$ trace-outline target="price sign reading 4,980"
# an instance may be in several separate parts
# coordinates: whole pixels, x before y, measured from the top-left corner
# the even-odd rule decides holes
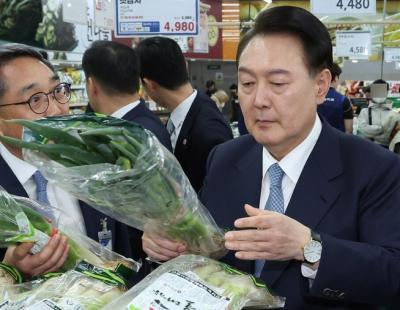
[[[180,32],[193,32],[195,29],[195,22],[193,21],[173,21],[171,22],[169,21],[165,22],[165,23],[163,28],[165,32],[177,34]]]
[[[346,15],[350,14],[355,15],[376,14],[376,0],[311,0],[311,10],[314,14],[319,15],[326,15],[330,14],[337,15]]]
[[[117,22],[116,37],[128,37],[148,35],[184,35],[193,36],[198,34],[199,4],[199,0],[168,0],[158,1],[132,0],[117,0],[116,13]]]
[[[348,57],[352,59],[368,59],[371,52],[371,35],[369,31],[336,31],[336,56],[343,57]]]

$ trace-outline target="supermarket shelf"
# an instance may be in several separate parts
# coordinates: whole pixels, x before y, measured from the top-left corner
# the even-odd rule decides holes
[[[74,90],[82,90],[86,89],[86,86],[83,84],[79,85],[71,85],[71,89]]]
[[[70,109],[71,108],[84,107],[88,106],[87,105],[87,103],[73,103],[69,104]]]

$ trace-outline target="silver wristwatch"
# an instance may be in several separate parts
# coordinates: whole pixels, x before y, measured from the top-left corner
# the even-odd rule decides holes
[[[311,231],[311,238],[309,242],[307,242],[303,248],[303,252],[304,258],[306,263],[311,264],[313,264],[319,261],[321,257],[322,249],[322,243],[320,235],[312,230]]]

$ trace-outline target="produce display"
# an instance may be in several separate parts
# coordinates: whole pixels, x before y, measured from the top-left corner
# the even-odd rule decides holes
[[[124,293],[125,288],[108,284],[102,281],[73,270],[65,273],[52,275],[47,278],[42,278],[32,281],[14,285],[0,286],[0,309],[51,309],[74,310],[93,310],[102,309],[106,304],[119,297]]]
[[[38,305],[52,305],[54,309],[99,309],[112,300],[119,296],[131,286],[135,275],[141,264],[109,250],[93,240],[74,231],[59,232],[68,237],[69,249],[69,255],[63,266],[55,273],[49,273],[33,279],[26,279],[16,268],[0,262],[0,309],[42,309]],[[59,231],[49,221],[40,214],[45,207],[28,198],[13,196],[0,188],[0,247],[6,247],[24,242],[35,242],[31,252],[33,254],[40,252],[52,235]]]
[[[284,298],[276,296],[270,291],[264,283],[250,275],[235,269],[227,265],[205,257],[193,255],[183,255],[163,264],[118,299],[108,304],[104,309],[127,309],[132,310],[155,309],[171,309],[178,310],[191,309],[214,310],[237,310],[247,306],[253,309],[266,309],[283,307],[285,302]]]
[[[40,215],[39,210],[46,207],[40,205],[34,201],[27,198],[19,197],[10,195],[0,187],[0,247],[6,247],[24,242],[35,242],[35,246],[30,250],[34,253],[39,252],[49,240],[51,236],[58,232],[57,228],[51,225],[47,219]],[[66,261],[59,271],[64,272],[75,268],[81,261],[85,261],[95,266],[112,270],[114,270],[121,264],[132,270],[137,271],[141,265],[130,259],[126,259],[116,253],[104,249],[101,245],[87,237],[74,232],[65,233],[60,231],[60,233],[67,235],[70,250]],[[103,257],[98,254],[103,254]]]
[[[226,252],[223,243],[223,232],[216,224],[206,209],[202,206],[178,162],[172,154],[158,142],[157,138],[150,132],[135,124],[119,119],[95,115],[71,115],[44,118],[36,121],[18,120],[8,121],[25,127],[23,141],[0,135],[0,141],[24,148],[24,158],[38,168],[48,180],[62,185],[65,190],[102,212],[126,224],[142,230],[146,227],[149,231],[153,230],[159,234],[165,234],[168,238],[185,242],[190,253],[214,257],[222,257]]]

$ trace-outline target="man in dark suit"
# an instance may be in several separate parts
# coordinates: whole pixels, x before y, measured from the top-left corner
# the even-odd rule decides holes
[[[231,252],[223,259],[236,267],[260,277],[279,295],[286,297],[285,309],[378,309],[379,304],[398,303],[400,298],[400,210],[398,206],[400,199],[400,162],[396,156],[370,143],[335,130],[316,112],[318,104],[322,103],[329,88],[331,77],[329,69],[332,64],[332,49],[330,37],[325,27],[315,16],[301,8],[280,6],[263,11],[257,17],[254,28],[243,37],[238,47],[239,97],[246,124],[250,134],[216,147],[209,156],[206,180],[199,196],[221,227],[231,229],[225,236],[225,245]],[[158,258],[171,259],[186,249],[181,244],[163,240],[153,252],[154,244],[146,243],[145,251]]]
[[[147,93],[155,102],[172,112],[167,124],[167,128],[170,132],[172,145],[175,155],[192,185],[195,190],[199,190],[203,182],[207,157],[213,147],[232,138],[232,131],[213,101],[207,96],[193,89],[189,81],[185,59],[179,46],[173,39],[162,37],[153,37],[141,41],[137,47],[141,68],[141,77],[143,85]]]
[[[86,76],[88,97],[92,111],[134,122],[151,131],[168,150],[172,152],[170,137],[168,132],[158,117],[146,107],[145,103],[140,97],[138,93],[139,87],[139,77],[140,67],[138,58],[135,50],[125,45],[116,42],[104,41],[96,41],[85,51],[82,61],[82,66]],[[111,221],[118,232],[115,234],[129,236],[129,244],[121,244],[120,250],[124,253],[129,252],[129,256],[137,260],[145,257],[142,251],[142,241],[141,243],[142,232],[118,222]],[[88,236],[95,235],[101,229],[100,222],[102,219],[102,214],[89,207],[89,209],[82,209],[83,213],[87,217],[95,218],[98,224],[88,229]],[[116,243],[121,240],[115,240]]]
[[[137,123],[152,132],[158,139],[168,150],[172,150],[169,134],[165,127],[157,116],[147,108],[144,101],[140,99],[139,92],[139,74],[140,70],[139,61],[135,50],[125,45],[116,42],[106,41],[96,41],[85,51],[82,61],[82,65],[87,81],[87,90],[90,106],[95,112],[120,118]]]
[[[0,99],[0,119],[7,119],[19,118],[26,119],[35,119],[46,116],[68,114],[68,102],[70,98],[70,85],[60,82],[51,65],[35,50],[29,47],[21,45],[7,45],[0,48]],[[7,251],[0,254],[4,262],[15,266],[27,276],[33,276],[57,270],[64,262],[68,254],[68,247],[66,238],[58,234],[53,237],[40,253],[33,255],[29,253],[32,244],[24,243],[16,247],[10,247]],[[69,227],[86,234],[94,240],[98,240],[98,233],[101,229],[100,220],[105,218],[106,216],[63,191],[61,187],[53,184],[46,184],[48,200],[50,204],[64,211],[67,216],[60,215],[58,224],[62,227]],[[4,144],[0,144],[0,185],[9,193],[34,199],[39,199],[37,191],[38,187],[34,180],[37,169],[28,163],[23,161],[21,150]],[[134,253],[127,226],[113,220],[109,218],[106,229],[111,231],[113,248],[117,252],[128,257],[133,257]],[[5,135],[21,139],[21,127],[2,122],[0,122],[0,131]],[[135,247],[140,249],[140,245]]]

